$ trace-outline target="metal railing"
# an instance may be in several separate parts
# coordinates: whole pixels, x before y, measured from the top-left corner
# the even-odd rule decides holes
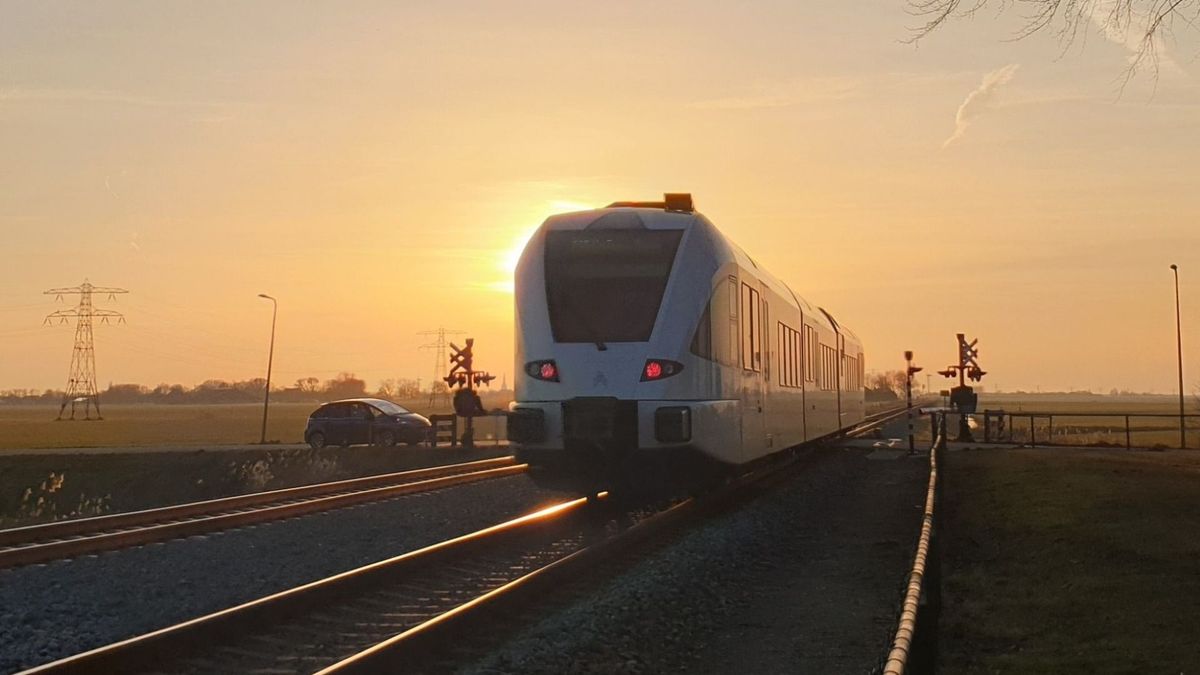
[[[881,671],[883,675],[903,675],[910,672],[932,672],[935,667],[937,623],[940,610],[940,566],[939,535],[940,519],[935,523],[935,510],[941,501],[942,483],[939,479],[939,458],[946,445],[946,413],[934,413],[937,434],[929,454],[929,476],[921,528],[893,641]]]
[[[1115,412],[1060,412],[985,410],[972,416],[982,422],[982,442],[1013,442],[1037,446],[1065,445],[1111,447],[1178,447],[1181,416],[1177,413]],[[1200,447],[1200,414],[1189,413],[1182,416],[1189,441],[1188,447]],[[1102,423],[1098,420],[1112,420],[1108,423]],[[1163,420],[1157,424],[1150,420]]]

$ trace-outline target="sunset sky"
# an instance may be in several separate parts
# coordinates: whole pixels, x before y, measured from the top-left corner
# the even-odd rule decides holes
[[[913,46],[904,1],[794,2],[710,2],[0,3],[0,389],[64,387],[73,337],[70,326],[42,327],[42,316],[63,307],[41,291],[84,281],[127,288],[130,294],[96,304],[126,313],[128,324],[96,328],[99,382],[180,383],[256,377],[264,371],[271,309],[258,292],[280,298],[275,384],[351,371],[367,379],[431,377],[434,361],[417,332],[443,325],[476,337],[479,364],[512,380],[512,265],[525,238],[550,213],[679,191],[693,193],[699,209],[768,269],[855,330],[866,344],[868,370],[899,368],[906,348],[924,365],[943,368],[955,358],[954,332],[978,337],[990,388],[1176,391],[1172,262],[1180,264],[1188,392],[1200,385],[1200,38],[1186,30],[1165,46],[1157,79],[1143,74],[1120,88],[1129,51],[1122,37],[1094,32],[1067,50],[1048,33],[1012,42],[1019,15],[989,11],[951,23]]]

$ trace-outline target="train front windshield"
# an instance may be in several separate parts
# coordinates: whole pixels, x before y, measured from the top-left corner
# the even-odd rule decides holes
[[[545,247],[545,279],[550,320],[555,342],[591,342],[600,345],[607,342],[644,342],[650,339],[683,230],[576,230],[547,232]]]

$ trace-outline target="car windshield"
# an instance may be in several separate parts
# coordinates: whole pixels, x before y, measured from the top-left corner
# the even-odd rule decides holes
[[[406,414],[410,412],[410,411],[400,406],[388,401],[381,400],[372,402],[372,405],[386,414],[391,415]]]

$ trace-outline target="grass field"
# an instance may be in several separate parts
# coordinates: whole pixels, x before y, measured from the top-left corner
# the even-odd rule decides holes
[[[262,409],[259,404],[174,405],[167,404],[103,405],[105,419],[101,422],[55,421],[58,406],[0,405],[0,449],[94,447],[120,447],[254,443],[259,441]],[[1177,411],[1177,403],[1171,397],[1135,397],[1126,399],[1102,396],[1088,397],[1048,395],[987,395],[981,396],[980,408],[1014,411],[1091,412],[1151,412],[1169,414]],[[1056,441],[1069,444],[1098,443],[1124,444],[1123,419],[1094,420],[1056,418]],[[281,443],[300,443],[307,417],[318,405],[314,403],[271,403],[267,439]],[[1149,446],[1159,442],[1169,446],[1178,444],[1178,431],[1172,418],[1137,419],[1133,424],[1159,427],[1155,430],[1144,429],[1134,434],[1135,444]],[[396,402],[423,414],[450,412],[446,404],[431,409],[428,399]],[[488,440],[490,434],[503,438],[504,426],[493,419],[481,420],[477,439]],[[483,400],[486,409],[507,408],[508,398],[485,392]],[[1189,447],[1200,447],[1200,419],[1190,436]],[[1038,439],[1050,438],[1044,422],[1038,422]],[[1024,420],[1016,419],[1014,432],[1027,434]],[[1189,411],[1200,412],[1189,399]],[[926,434],[924,425],[918,425],[918,432]]]
[[[260,439],[262,406],[257,404],[187,405],[148,404],[144,405],[103,405],[104,421],[55,421],[58,406],[0,405],[0,450],[27,448],[113,447],[170,445],[234,444],[257,443]],[[301,443],[307,417],[318,405],[311,403],[271,403],[266,438],[279,443]],[[503,433],[503,425],[492,419],[480,420],[476,438],[482,442],[489,439],[489,434]],[[423,414],[450,412],[447,406],[431,409],[426,401],[397,402]],[[485,408],[506,407],[508,402],[484,397]]]
[[[943,673],[1184,673],[1200,669],[1200,631],[1194,619],[1200,604],[1200,575],[1196,574],[1200,545],[1200,454],[1186,451],[1128,452],[1121,450],[1012,450],[986,449],[951,452],[946,455],[944,514],[944,606],[939,639]]]

